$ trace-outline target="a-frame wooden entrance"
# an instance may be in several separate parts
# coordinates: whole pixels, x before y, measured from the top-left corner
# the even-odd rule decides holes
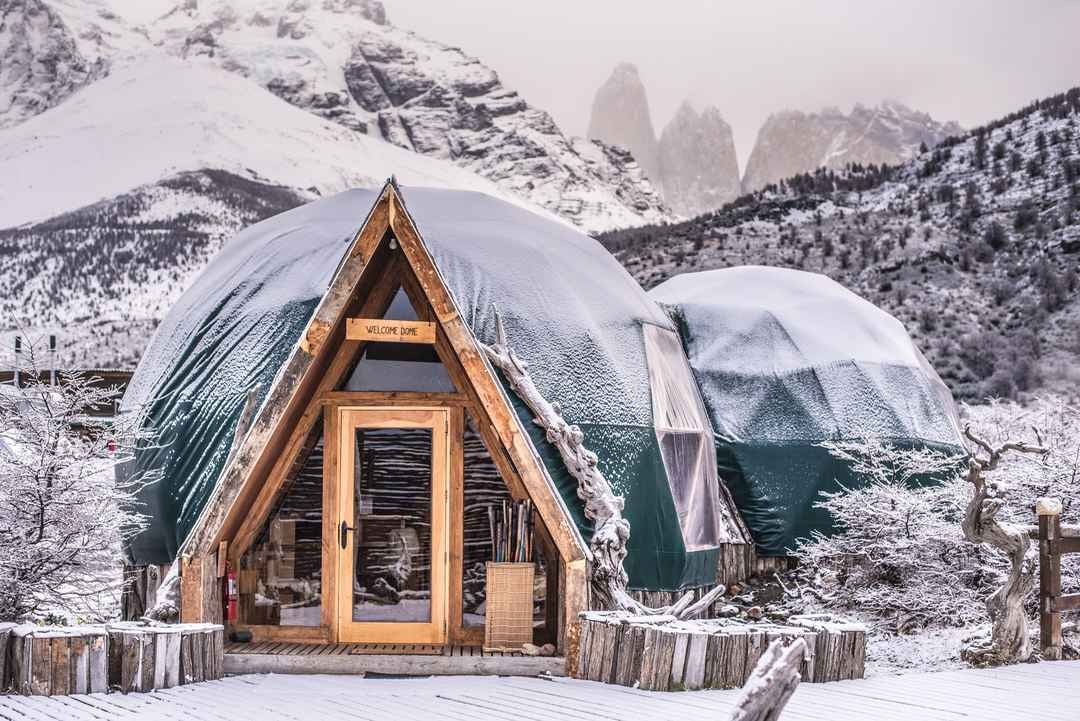
[[[547,625],[562,649],[576,613],[586,607],[585,548],[492,370],[459,313],[394,184],[388,183],[348,250],[320,306],[246,432],[238,435],[233,461],[225,470],[215,494],[183,547],[183,615],[188,619],[213,620],[221,607],[219,571],[227,564],[240,569],[245,555],[261,535],[288,482],[313,454],[322,454],[322,525],[317,624],[309,612],[306,625],[255,623],[241,617],[237,625],[250,628],[255,638],[331,642],[382,631],[353,618],[346,578],[356,570],[350,530],[342,549],[342,526],[356,528],[357,490],[345,487],[354,459],[357,428],[373,427],[376,408],[397,415],[396,421],[416,423],[425,411],[433,415],[422,422],[433,432],[440,419],[446,419],[445,454],[432,440],[431,520],[412,524],[425,529],[419,536],[405,527],[395,537],[397,545],[425,544],[433,557],[444,551],[445,564],[431,562],[431,604],[421,619],[424,630],[402,626],[397,642],[478,643],[480,630],[462,624],[462,439],[467,424],[475,430],[513,498],[530,498],[538,512],[538,540],[548,566]],[[357,324],[383,318],[403,293],[414,310],[415,320],[400,321],[433,331],[430,345],[450,384],[421,390],[393,388],[373,389],[350,386],[375,339]],[[442,513],[435,499],[442,476],[447,490],[444,531],[437,528]],[[446,619],[440,633],[438,617]]]

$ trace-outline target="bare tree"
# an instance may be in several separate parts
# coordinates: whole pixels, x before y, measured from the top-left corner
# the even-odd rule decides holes
[[[118,388],[105,386],[100,379],[75,372],[55,373],[55,384],[43,378],[32,348],[16,357],[21,383],[0,387],[0,620],[21,620],[50,613],[94,621],[114,613],[121,583],[122,541],[143,527],[146,520],[135,510],[134,493],[145,479],[120,484],[115,480],[114,465],[129,458],[135,443],[150,440],[136,418],[110,418],[91,414],[113,405],[120,393]]]
[[[992,624],[990,643],[965,649],[963,656],[975,664],[993,664],[1027,660],[1031,653],[1027,615],[1024,609],[1024,597],[1030,591],[1033,577],[1030,569],[1025,569],[1025,558],[1030,544],[1026,527],[999,521],[997,517],[1004,504],[999,483],[986,480],[986,474],[996,469],[1002,457],[1009,452],[1046,455],[1049,450],[1039,445],[1030,445],[1023,442],[1007,442],[995,447],[965,427],[965,436],[976,448],[969,460],[967,478],[974,491],[963,518],[962,527],[965,537],[973,543],[986,543],[1005,553],[1010,561],[1010,568],[1005,584],[987,599],[987,608]]]

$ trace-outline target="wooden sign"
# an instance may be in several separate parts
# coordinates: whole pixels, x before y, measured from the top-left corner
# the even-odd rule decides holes
[[[435,323],[432,322],[347,318],[346,339],[351,340],[435,344]]]

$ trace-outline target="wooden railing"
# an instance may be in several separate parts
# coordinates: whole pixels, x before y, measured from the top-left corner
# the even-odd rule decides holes
[[[1060,660],[1062,655],[1062,635],[1061,612],[1080,610],[1080,594],[1061,594],[1061,555],[1080,552],[1080,536],[1075,528],[1063,529],[1061,523],[1062,503],[1056,499],[1040,499],[1037,504],[1040,578],[1039,610],[1040,620],[1040,644],[1042,657],[1047,660]]]

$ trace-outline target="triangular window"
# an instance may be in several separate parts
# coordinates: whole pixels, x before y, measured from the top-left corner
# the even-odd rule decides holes
[[[390,342],[367,342],[353,371],[349,376],[342,391],[394,391],[453,392],[457,389],[440,359],[434,345]],[[383,316],[386,320],[419,320],[418,315],[404,289],[399,288]]]

